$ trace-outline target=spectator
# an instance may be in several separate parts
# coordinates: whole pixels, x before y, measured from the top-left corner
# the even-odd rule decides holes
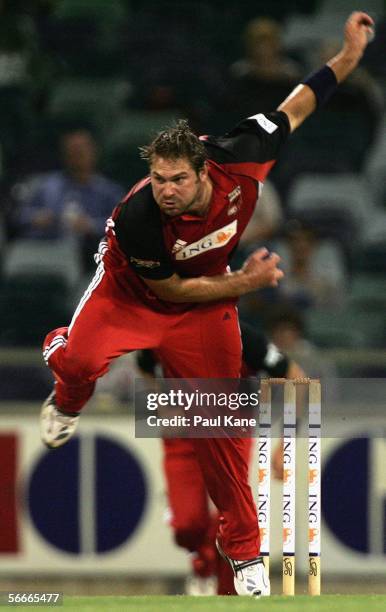
[[[60,145],[63,166],[62,170],[51,172],[41,177],[31,195],[26,198],[25,206],[20,211],[21,236],[40,239],[56,239],[72,237],[79,243],[85,263],[91,261],[90,253],[97,249],[99,238],[104,232],[105,222],[111,211],[123,195],[123,189],[103,176],[96,173],[97,155],[97,145],[91,133],[85,130],[78,130],[65,133],[62,137]]]
[[[263,243],[267,247],[266,243],[276,236],[280,228],[283,221],[283,215],[280,197],[272,182],[268,180],[264,184],[263,188],[254,212],[245,231],[240,240],[240,246],[249,253],[254,250]]]
[[[257,248],[262,246],[269,247],[271,240],[276,237],[281,227],[284,218],[283,215],[280,197],[272,182],[267,179],[264,184],[260,186],[260,193],[258,201],[253,214],[241,238],[237,249],[232,259],[231,265],[232,269],[236,269],[243,264],[245,258]],[[242,304],[245,298],[241,298]]]
[[[278,242],[275,246],[282,259],[282,265],[285,275],[280,288],[285,298],[302,308],[315,307],[332,309],[342,305],[345,297],[347,272],[345,269],[344,258],[339,246],[332,241],[319,239],[316,231],[312,225],[298,221],[290,221],[287,226],[284,240]]]
[[[282,352],[287,354],[289,358],[295,361],[307,372],[307,376],[311,378],[332,379],[337,377],[335,364],[321,355],[317,347],[306,338],[305,324],[301,312],[291,305],[283,303],[271,309],[267,317],[267,325],[268,335],[272,341],[278,348]]]
[[[254,113],[257,101],[262,112],[266,112],[271,109],[276,107],[298,81],[303,69],[291,59],[285,56],[282,49],[281,34],[281,28],[279,24],[270,18],[256,18],[247,24],[244,34],[245,57],[237,61],[230,67],[233,95],[237,100],[237,107],[240,113],[248,115]]]

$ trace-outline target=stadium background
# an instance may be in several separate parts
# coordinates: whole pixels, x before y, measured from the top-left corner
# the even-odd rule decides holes
[[[51,455],[40,447],[37,425],[38,406],[51,389],[50,373],[42,362],[39,346],[46,330],[66,323],[90,273],[90,261],[84,262],[82,246],[71,241],[25,241],[17,219],[36,177],[59,167],[58,136],[73,127],[86,127],[96,136],[100,149],[100,171],[126,188],[147,171],[137,156],[137,147],[176,117],[187,117],[199,133],[221,133],[240,118],[241,107],[231,95],[235,85],[228,67],[244,55],[243,30],[251,19],[267,15],[281,22],[285,54],[306,73],[318,62],[314,51],[324,39],[338,37],[347,14],[358,7],[351,1],[196,2],[101,0],[1,2],[0,85],[1,206],[0,211],[0,465],[0,569],[4,591],[14,585],[49,585],[82,592],[179,592],[189,565],[184,554],[174,548],[165,521],[166,504],[157,440],[133,440],[132,403],[135,372],[131,358],[124,359],[99,387],[82,422],[82,435],[60,452]],[[386,90],[385,2],[367,0],[360,5],[377,20],[377,37],[361,62],[377,99],[348,92],[346,98],[317,114],[292,138],[271,178],[280,198],[284,218],[273,239],[283,239],[289,221],[300,219],[318,230],[318,238],[337,244],[344,256],[345,300],[339,305],[294,304],[304,321],[305,336],[321,362],[331,365],[335,376],[350,379],[383,379],[386,363],[384,310],[386,302],[386,125],[382,107]],[[324,510],[324,572],[330,588],[356,573],[377,576],[384,568],[386,549],[386,447],[381,416],[358,441],[355,428],[325,445],[325,491],[337,490],[355,464],[355,480],[348,479],[340,504],[331,494]],[[283,297],[264,291],[242,303],[242,315],[256,326],[263,326],[267,312],[277,307]],[[271,88],[279,104],[289,89],[287,82]],[[252,103],[251,113],[263,110],[258,99],[242,100],[246,107]],[[368,575],[355,588],[372,589]],[[368,427],[368,417],[355,425],[361,432]]]

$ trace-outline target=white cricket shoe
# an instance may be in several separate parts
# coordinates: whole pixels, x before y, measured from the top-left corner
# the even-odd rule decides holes
[[[41,438],[43,442],[47,447],[52,449],[60,447],[70,439],[74,433],[77,427],[79,419],[79,415],[68,415],[60,412],[56,404],[55,397],[55,390],[48,397],[43,404],[40,416],[40,428]]]
[[[234,584],[237,594],[241,596],[251,596],[257,598],[270,595],[270,581],[264,564],[263,557],[257,557],[253,559],[242,561],[232,559],[225,554],[218,542],[216,542],[219,552],[228,562],[231,566],[234,573]]]
[[[205,577],[201,577],[193,574],[187,577],[185,583],[185,594],[192,596],[212,596],[217,594],[217,579],[213,576]]]

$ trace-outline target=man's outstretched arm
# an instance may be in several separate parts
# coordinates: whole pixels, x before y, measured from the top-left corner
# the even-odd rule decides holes
[[[289,120],[291,132],[298,128],[310,114],[332,94],[337,84],[345,80],[357,66],[367,46],[368,42],[372,39],[374,22],[370,16],[362,12],[353,12],[347,20],[344,29],[344,42],[341,50],[337,55],[327,62],[326,66],[312,75],[301,84],[297,86],[278,108],[278,110],[285,112]]]
[[[161,299],[173,302],[207,302],[230,298],[239,297],[256,289],[266,287],[276,287],[283,276],[283,272],[277,267],[281,257],[274,253],[269,253],[267,249],[261,248],[251,254],[240,270],[215,276],[201,276],[194,278],[181,278],[177,273],[164,280],[153,280],[142,277],[143,280],[156,295]]]

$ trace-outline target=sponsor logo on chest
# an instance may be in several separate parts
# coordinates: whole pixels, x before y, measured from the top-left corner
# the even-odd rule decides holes
[[[190,259],[210,250],[220,248],[228,244],[232,237],[236,235],[237,231],[237,220],[235,220],[227,225],[214,231],[206,236],[197,241],[182,248],[175,253],[176,260],[183,260]]]
[[[239,203],[236,201],[240,198],[241,192],[241,188],[242,187],[238,186],[230,192],[227,197],[228,197],[229,202],[228,209],[227,213],[229,217],[237,213],[239,208]]]
[[[136,266],[137,267],[139,267],[151,269],[159,267],[161,265],[159,261],[149,260],[145,260],[137,258],[133,256],[130,256],[130,262]]]

